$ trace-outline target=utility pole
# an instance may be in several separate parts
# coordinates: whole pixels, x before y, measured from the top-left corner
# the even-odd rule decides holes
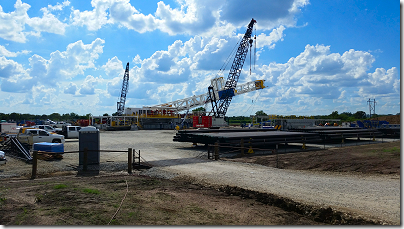
[[[376,115],[375,110],[376,102],[374,98],[372,102],[370,98],[369,99],[367,102],[369,105],[369,109],[370,113],[369,114],[369,118],[371,118],[372,114],[372,110],[374,115],[375,113]]]

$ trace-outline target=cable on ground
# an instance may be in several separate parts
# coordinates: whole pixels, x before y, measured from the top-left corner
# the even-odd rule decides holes
[[[109,226],[111,222],[115,217],[119,211],[123,203],[123,202],[125,199],[127,195],[128,191],[128,184],[126,178],[125,180],[127,188],[124,198],[122,200],[120,205],[115,213],[112,217],[108,224]]]

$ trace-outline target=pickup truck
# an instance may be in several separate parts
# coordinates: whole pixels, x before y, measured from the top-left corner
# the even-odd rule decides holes
[[[51,132],[56,133],[55,127],[54,129],[52,126],[48,125],[37,125],[35,126],[34,127],[34,128],[39,129],[43,129],[47,131],[53,133]]]
[[[55,133],[62,135],[67,139],[74,138],[79,138],[79,130],[82,128],[79,126],[63,126],[61,131],[57,130],[57,132]]]
[[[52,126],[55,128],[62,128],[64,126],[71,126],[71,124],[66,122],[65,122],[61,121],[63,122],[58,122]]]
[[[63,135],[56,134],[52,134],[42,129],[25,129],[25,133],[19,133],[17,136],[18,140],[22,143],[26,143],[30,145],[32,145],[35,143],[43,142],[56,143],[65,143],[65,139]]]

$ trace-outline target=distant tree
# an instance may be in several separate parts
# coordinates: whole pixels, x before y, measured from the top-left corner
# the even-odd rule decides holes
[[[267,116],[267,114],[262,110],[258,111],[254,114],[257,116]]]
[[[339,115],[345,115],[349,117],[351,117],[353,114],[350,112],[343,112]]]
[[[366,113],[363,111],[357,111],[354,115],[353,113],[353,117],[357,119],[362,119],[366,118]]]
[[[48,119],[48,115],[44,114],[42,114],[39,118],[39,119],[44,120]]]
[[[335,119],[339,118],[338,115],[339,117],[338,111],[333,111],[329,116],[329,118]]]
[[[342,113],[337,117],[340,119],[342,120],[340,121],[347,121],[349,117],[347,114],[343,113]]]
[[[61,115],[58,113],[51,113],[53,114],[49,115],[49,119],[56,121],[60,121],[61,119]]]
[[[69,113],[65,113],[67,114],[63,114],[61,117],[62,120],[67,121],[71,119],[71,117]]]
[[[12,112],[14,113],[9,114],[9,119],[12,120],[17,121],[22,120],[20,118],[20,114],[18,113]]]
[[[73,120],[79,119],[79,115],[73,112],[71,113],[70,114],[70,119],[75,119]]]
[[[194,111],[192,112],[202,111],[206,111],[204,107],[201,107],[197,108],[191,111]]]
[[[197,108],[193,110],[192,109],[192,113],[194,113],[198,114],[203,115],[206,111],[204,107],[201,107]]]
[[[104,113],[103,116],[109,116],[108,113]]]

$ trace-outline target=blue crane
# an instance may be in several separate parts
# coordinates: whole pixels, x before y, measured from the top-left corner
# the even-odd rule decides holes
[[[215,93],[212,86],[208,86],[209,98],[212,105],[212,109],[211,113],[217,118],[224,118],[233,96],[235,95],[235,90],[248,51],[248,48],[252,46],[253,39],[251,38],[253,27],[257,20],[251,19],[246,32],[242,40],[241,41],[236,53],[235,58],[233,62],[226,82],[223,90],[219,91],[218,94],[219,98],[216,98]]]

